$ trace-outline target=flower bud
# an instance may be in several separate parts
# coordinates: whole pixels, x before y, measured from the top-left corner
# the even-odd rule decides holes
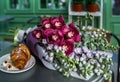
[[[98,69],[94,69],[94,72],[97,73],[98,73]]]

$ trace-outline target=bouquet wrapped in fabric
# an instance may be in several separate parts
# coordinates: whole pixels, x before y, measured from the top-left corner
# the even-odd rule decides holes
[[[42,20],[40,24],[42,25],[29,31],[25,39],[25,42],[26,44],[30,49],[32,53],[37,56],[46,67],[53,70],[56,70],[64,75],[68,77],[71,76],[85,80],[88,80],[95,75],[95,76],[99,76],[103,75],[105,79],[109,79],[112,72],[110,69],[112,64],[113,64],[112,59],[112,51],[110,50],[115,50],[116,48],[110,44],[107,38],[109,33],[109,32],[106,31],[102,29],[97,29],[93,30],[92,28],[86,28],[78,29],[78,27],[73,23],[66,25],[66,24],[63,17],[61,16],[57,17],[53,17],[46,19]],[[19,36],[22,37],[24,36]]]

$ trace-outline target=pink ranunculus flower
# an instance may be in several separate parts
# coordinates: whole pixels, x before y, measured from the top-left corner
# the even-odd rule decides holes
[[[70,30],[68,27],[69,26],[64,25],[61,30],[62,31],[64,35]]]
[[[41,40],[43,37],[43,29],[42,28],[38,28],[36,29],[32,32],[32,33],[35,38],[39,40]]]
[[[61,43],[64,39],[64,37],[61,31],[60,30],[48,29],[44,31],[44,33],[46,40],[48,44],[60,45]]]
[[[69,27],[65,27],[61,30],[63,31],[65,35],[65,39],[72,39],[76,42],[80,42],[81,41],[81,37],[78,30],[74,24],[72,23],[68,25],[70,26]]]
[[[74,50],[74,43],[73,39],[68,39],[63,41],[61,46],[63,51],[65,51],[66,55],[66,56],[70,56],[71,54]]]
[[[65,24],[63,16],[59,16],[59,18],[56,17],[50,18],[50,21],[54,28],[55,29],[61,29],[63,25],[64,27]]]
[[[41,23],[44,29],[48,29],[52,28],[52,26],[49,19],[44,19]]]

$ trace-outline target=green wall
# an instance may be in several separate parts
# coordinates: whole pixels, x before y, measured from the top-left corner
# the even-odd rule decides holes
[[[0,15],[11,15],[15,17],[15,19],[10,21],[10,22],[1,23],[0,26],[0,36],[3,37],[5,38],[3,39],[8,39],[13,40],[13,35],[14,33],[9,30],[15,30],[16,28],[27,29],[28,27],[32,27],[40,22],[41,18],[39,18],[35,20],[28,24],[27,23],[24,27],[23,25],[25,22],[34,17],[43,15],[58,16],[62,14],[64,17],[66,22],[67,22],[68,10],[68,8],[62,10],[58,10],[57,8],[57,10],[49,9],[43,9],[37,8],[41,5],[38,1],[40,0],[30,0],[31,7],[29,8],[31,9],[26,10],[28,9],[15,10],[17,9],[10,9],[9,6],[9,1],[11,0],[1,0],[0,7]]]
[[[5,4],[4,6],[4,0],[1,0],[0,5],[0,16],[3,15],[4,15],[4,11],[5,7],[4,8]],[[0,25],[0,32],[2,29],[1,28],[3,28],[5,24],[6,23],[2,23],[1,21]],[[0,40],[4,39],[3,38],[3,35],[0,35]]]
[[[30,0],[31,6],[32,7],[28,10],[20,10],[10,9],[9,6],[9,1],[11,0],[1,0],[0,5],[0,15],[11,15],[15,17],[15,19],[9,22],[4,23],[0,23],[0,36],[5,38],[6,39],[11,39],[12,41],[13,37],[13,33],[9,30],[13,30],[17,28],[27,29],[28,27],[32,27],[37,24],[38,24],[41,19],[41,18],[35,20],[28,24],[24,26],[21,25],[26,22],[28,20],[34,17],[42,15],[58,16],[62,14],[64,16],[66,23],[68,19],[68,8],[67,8],[64,10],[60,10],[56,9],[58,10],[48,9],[43,9],[37,8],[41,5],[38,1],[40,0]],[[104,4],[103,10],[104,8],[103,19],[103,28],[106,28],[106,4]],[[99,23],[99,18],[97,18],[95,22],[98,23]],[[66,1],[69,2],[69,0]],[[95,25],[96,27],[98,26],[96,25]]]
[[[4,13],[4,0],[1,0],[0,5],[0,15],[3,15]]]

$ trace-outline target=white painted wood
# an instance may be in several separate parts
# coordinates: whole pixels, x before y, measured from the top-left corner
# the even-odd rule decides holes
[[[69,3],[68,7],[69,5],[68,10],[68,15],[69,13],[68,18],[68,22],[71,23],[72,21],[72,16],[84,16],[88,13],[94,17],[100,17],[100,26],[98,27],[102,28],[103,24],[103,0],[100,0],[100,11],[95,12],[93,13],[85,11],[79,12],[72,11],[72,7],[71,9],[72,5],[71,7],[72,1],[73,0],[70,0]],[[93,25],[94,21],[92,20],[93,23],[92,24],[94,27],[94,23]],[[86,25],[85,24],[85,26],[86,26]]]

